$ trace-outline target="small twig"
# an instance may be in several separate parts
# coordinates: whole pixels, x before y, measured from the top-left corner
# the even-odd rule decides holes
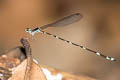
[[[21,41],[22,45],[24,46],[27,58],[27,65],[25,75],[24,80],[30,80],[30,74],[32,63],[32,57],[31,50],[32,52],[29,42],[26,40],[28,39],[22,38]]]

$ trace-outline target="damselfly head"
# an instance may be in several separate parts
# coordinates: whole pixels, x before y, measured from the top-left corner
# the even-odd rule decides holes
[[[31,35],[34,36],[35,32],[33,32],[30,28],[26,28],[25,31]]]
[[[34,38],[34,33],[30,28],[26,28],[25,31],[25,32],[29,33],[33,40]],[[29,39],[29,38],[28,37],[28,39]]]
[[[26,28],[25,30],[26,32],[31,33],[32,31],[30,28]]]

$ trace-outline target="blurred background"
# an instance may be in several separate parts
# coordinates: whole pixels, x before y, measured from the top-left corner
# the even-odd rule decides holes
[[[120,31],[120,1],[118,0],[0,0],[0,51],[1,53],[12,48],[16,47],[21,45],[20,40],[23,37],[31,37],[25,32],[25,28],[29,27],[33,29],[34,28],[38,26],[41,26],[45,24],[50,23],[54,21],[74,13],[80,13],[84,16],[83,17],[79,22],[69,25],[65,27],[47,28],[45,31],[55,34],[73,42],[80,44],[97,51],[101,52],[106,55],[114,57],[119,61],[113,62],[111,62],[104,59],[95,55],[90,52],[83,50],[78,47],[76,47],[49,36],[41,34],[36,34],[35,36],[35,40],[30,40],[30,41],[32,48],[32,53],[34,58],[38,60],[40,64],[42,64],[50,66],[64,71],[78,75],[84,75],[96,78],[100,80],[120,80],[119,73],[120,75],[120,68],[119,70],[120,64],[119,60],[120,52],[120,37],[119,39]]]

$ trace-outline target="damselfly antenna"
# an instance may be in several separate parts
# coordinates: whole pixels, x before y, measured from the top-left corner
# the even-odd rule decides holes
[[[42,30],[48,27],[52,27],[63,26],[74,23],[75,22],[79,21],[82,17],[80,14],[81,13],[75,13],[77,14],[73,14],[69,16],[63,18],[50,24],[45,25],[41,27],[38,27],[32,30],[28,28],[26,29],[26,33],[27,31],[30,35],[34,36],[34,34],[39,32],[43,34],[48,34],[46,35],[52,36],[58,39],[73,45],[76,46],[77,46],[83,49],[93,53],[106,59],[112,61],[116,61],[116,59],[108,56],[103,55],[103,54],[98,52],[85,47],[81,45],[79,45],[70,41],[55,35],[44,31]]]

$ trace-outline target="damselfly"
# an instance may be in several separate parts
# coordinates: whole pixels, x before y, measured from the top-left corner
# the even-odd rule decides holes
[[[103,54],[93,50],[85,47],[81,45],[77,44],[65,39],[53,34],[43,31],[43,29],[45,29],[49,27],[53,27],[62,26],[68,25],[78,21],[82,18],[82,15],[80,13],[77,13],[73,14],[69,16],[63,18],[52,23],[44,25],[45,26],[38,27],[32,30],[30,28],[26,28],[26,30],[24,30],[30,34],[30,35],[34,36],[34,34],[39,33],[46,34],[54,37],[58,39],[73,45],[76,46],[77,46],[83,49],[91,52],[106,59],[112,61],[116,61],[116,59],[108,56],[103,55]]]

